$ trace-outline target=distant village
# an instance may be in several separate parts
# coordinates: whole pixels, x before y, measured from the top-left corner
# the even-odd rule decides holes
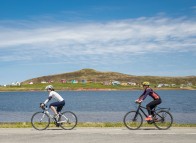
[[[128,82],[112,81],[105,81],[100,83],[103,85],[108,86],[112,85],[115,86],[131,86],[140,87],[141,85],[141,83],[132,82]],[[194,85],[190,82],[186,84],[182,84],[178,85],[174,84],[161,83],[154,85],[156,84],[153,84],[151,85],[157,88],[166,88],[175,87],[173,88],[178,87],[182,88],[185,87],[190,87]],[[62,79],[57,83],[64,83],[62,84],[69,83],[76,84],[80,83],[84,84],[89,83],[97,83],[96,81],[92,81],[82,80],[78,81],[80,80],[70,80]],[[0,85],[1,86],[7,87],[14,86],[20,86],[23,84],[20,82],[13,82],[10,84],[4,85]],[[50,81],[42,81],[39,83],[44,84],[51,84],[55,82],[52,80],[48,80]],[[28,82],[27,84],[31,85],[35,84],[37,84],[32,81]]]

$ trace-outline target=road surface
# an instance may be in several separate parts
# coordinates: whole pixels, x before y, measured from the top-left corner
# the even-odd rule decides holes
[[[10,128],[6,129],[1,127],[0,132],[0,143],[52,143],[56,142],[61,143],[139,143],[143,142],[148,143],[172,143],[195,143],[196,141],[196,128],[172,128],[168,130],[159,130],[152,128],[153,129],[148,128],[144,128],[140,130],[129,130],[125,128],[77,128],[73,130],[69,131],[69,130],[54,129],[50,129],[43,131],[38,131],[34,129],[30,128],[24,129],[19,128],[15,129]]]

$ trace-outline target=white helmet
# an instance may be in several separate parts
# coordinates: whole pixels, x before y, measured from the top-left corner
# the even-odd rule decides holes
[[[49,86],[46,86],[45,90],[51,89],[50,90],[54,89],[52,85],[47,85]]]

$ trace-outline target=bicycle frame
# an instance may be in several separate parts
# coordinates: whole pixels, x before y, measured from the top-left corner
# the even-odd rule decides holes
[[[140,110],[142,112],[145,117],[147,117],[148,116],[144,110],[142,109],[146,109],[146,110],[148,109],[144,107],[140,105],[142,104],[140,102],[136,111],[136,113],[134,117],[134,121],[135,120]],[[157,115],[157,111],[164,110],[168,110],[169,112],[170,108],[162,108],[158,107],[158,109],[156,109],[157,107],[156,105],[155,108],[152,110],[150,110],[154,112],[154,115],[156,115],[160,117],[162,120],[162,118],[158,113]],[[153,123],[154,121],[153,119],[152,121],[148,121],[148,123]]]
[[[143,114],[144,115],[147,117],[148,115],[144,112],[146,111],[142,110],[147,108],[144,107],[140,105],[142,104],[139,104],[137,109],[136,114],[134,118],[135,119],[140,110]],[[142,108],[143,108],[143,109],[142,109]]]
[[[144,115],[147,117],[148,116],[144,110],[142,109],[146,109],[147,111],[147,108],[142,106],[141,107],[141,103],[139,103],[138,107],[136,111],[137,111],[137,115],[140,110],[143,114]],[[155,108],[150,111],[153,111],[155,113],[160,110],[165,110],[169,111],[171,109],[169,108],[164,108],[155,106]],[[157,108],[158,108],[158,109],[157,110]]]
[[[60,119],[62,115],[64,117],[66,121],[58,121],[49,113],[48,108],[42,108],[43,110],[43,114],[44,112],[42,119],[41,117],[41,122],[43,118],[44,119],[45,114],[49,116],[49,118],[53,120],[57,123],[60,123],[67,122],[70,120],[68,118],[60,113],[59,114],[59,119]]]

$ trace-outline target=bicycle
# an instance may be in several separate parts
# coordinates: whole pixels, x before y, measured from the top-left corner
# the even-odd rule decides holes
[[[170,108],[165,108],[155,107],[152,111],[153,113],[153,117],[151,121],[147,121],[148,124],[154,124],[156,128],[158,128],[160,130],[166,130],[168,129],[172,126],[173,122],[173,117],[171,113],[169,112]],[[143,108],[144,109],[146,109],[145,107],[141,106],[141,103],[138,103],[138,106],[136,111],[130,111],[126,113],[123,119],[124,124],[128,129],[132,130],[136,130],[138,129],[142,126],[143,122],[143,118],[141,114],[142,112],[145,117],[149,116],[144,112]],[[157,108],[159,109],[156,109]]]
[[[46,106],[42,107],[42,109],[44,111],[40,111],[33,114],[31,118],[31,123],[34,129],[35,128],[37,130],[44,130],[48,128],[51,122],[51,119],[58,128],[60,126],[62,129],[67,130],[71,130],[76,127],[77,123],[77,117],[74,113],[70,111],[66,111],[62,113],[61,112],[57,115],[59,115],[58,118],[53,117],[49,112],[47,106]]]

